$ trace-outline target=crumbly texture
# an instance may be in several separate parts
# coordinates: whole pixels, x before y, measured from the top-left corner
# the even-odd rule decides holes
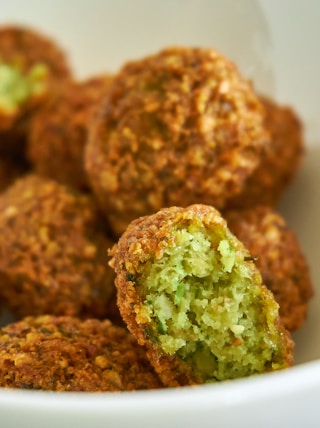
[[[100,100],[104,97],[107,89],[110,84],[112,77],[107,75],[90,78],[84,81],[64,84],[49,97],[47,101],[37,113],[31,123],[27,149],[27,155],[36,173],[42,176],[49,177],[76,188],[81,189],[88,189],[89,185],[84,168],[84,149],[88,136],[88,130],[92,116],[95,112]]]
[[[0,26],[0,73],[2,77],[0,87],[0,151],[13,152],[20,148],[22,138],[17,139],[16,135],[25,136],[30,118],[45,95],[54,86],[56,81],[71,80],[71,72],[65,55],[61,48],[52,40],[45,35],[30,28],[19,26]],[[5,142],[1,137],[2,132],[10,132],[13,140]],[[13,143],[18,143],[18,147]]]
[[[198,204],[183,208],[173,207],[161,210],[153,215],[142,217],[132,222],[113,249],[110,265],[115,269],[119,308],[125,322],[140,344],[147,347],[149,357],[164,384],[170,386],[197,384],[232,379],[289,367],[293,359],[293,343],[288,332],[284,328],[279,319],[278,306],[271,292],[262,284],[260,274],[244,246],[229,230],[219,212],[212,207]]]
[[[102,209],[106,214],[116,235],[123,232],[130,221],[142,215],[153,213],[163,207],[175,205],[184,206],[199,202],[222,208],[227,200],[240,192],[246,179],[257,166],[261,150],[270,141],[264,127],[264,110],[250,83],[243,79],[236,68],[235,64],[213,49],[172,47],[145,58],[128,63],[116,74],[108,92],[105,102],[92,127],[85,157],[87,173],[93,190]]]
[[[265,125],[271,136],[271,144],[267,146],[261,157],[260,163],[253,174],[248,178],[241,193],[227,203],[229,207],[238,208],[246,208],[258,205],[267,205],[275,207],[286,189],[295,177],[297,171],[300,167],[304,152],[304,148],[303,129],[302,124],[296,112],[290,107],[280,105],[268,98],[264,97],[260,97],[266,112]]]
[[[226,212],[225,217],[231,230],[244,244],[256,259],[255,263],[260,271],[265,284],[271,290],[280,306],[280,314],[283,324],[291,331],[298,329],[305,322],[310,298],[314,295],[308,265],[295,233],[291,230],[282,216],[271,208],[261,206],[250,209]]]
[[[107,249],[114,244],[105,234],[104,221],[101,217],[93,200],[89,196],[78,193],[54,181],[31,174],[17,181],[0,196],[0,286],[10,309],[18,317],[49,313],[57,315],[72,315],[102,317],[107,315],[108,303],[114,291],[114,275],[111,269],[106,268]]]
[[[161,383],[151,367],[142,347],[138,346],[135,339],[125,328],[114,326],[109,320],[101,321],[90,319],[82,321],[76,318],[67,317],[41,316],[39,317],[28,317],[20,321],[6,326],[0,329],[0,387],[57,391],[84,391],[88,392],[109,391],[129,391],[141,389],[152,389],[161,387]]]
[[[18,66],[6,63],[0,61],[0,111],[6,112],[8,115],[15,114],[22,104],[26,102],[30,98],[41,96],[46,89],[47,67],[43,64],[34,64],[30,70],[25,75],[21,72]]]

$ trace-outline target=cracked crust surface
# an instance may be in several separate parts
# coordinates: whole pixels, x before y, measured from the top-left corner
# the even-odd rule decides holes
[[[59,89],[49,96],[47,100],[35,116],[31,123],[27,149],[27,156],[31,163],[35,172],[42,176],[51,178],[75,188],[82,190],[89,188],[88,180],[84,169],[84,149],[87,142],[88,132],[92,117],[99,102],[103,98],[112,78],[107,75],[94,77],[84,81],[70,83],[62,85]]]
[[[306,319],[309,301],[313,295],[313,291],[308,264],[295,234],[286,223],[284,218],[270,207],[261,206],[250,209],[236,210],[224,213],[232,232],[241,240],[251,253],[257,259],[255,263],[260,271],[265,284],[273,293],[280,306],[280,315],[286,328],[293,331],[302,326]]]
[[[71,80],[71,71],[65,54],[62,49],[56,42],[45,35],[30,28],[22,26],[9,25],[0,27],[0,63],[15,67],[23,77],[31,71],[33,67],[39,65],[45,68],[46,72],[46,76],[44,80],[45,88],[41,96],[37,96],[31,97],[24,102],[12,113],[0,108],[0,151],[7,153],[21,153],[24,146],[26,133],[29,125],[29,121],[47,92],[58,82]]]
[[[57,315],[73,315],[99,317],[106,316],[109,301],[114,293],[114,275],[111,269],[107,268],[105,260],[108,248],[114,243],[104,234],[104,222],[91,196],[78,193],[57,182],[30,174],[16,182],[0,195],[0,230],[1,234],[0,251],[0,272],[2,293],[13,313],[19,317],[49,313]]]
[[[265,125],[270,134],[271,142],[261,154],[260,162],[258,166],[251,176],[247,179],[240,194],[231,199],[228,203],[229,208],[247,208],[259,205],[266,205],[275,207],[286,189],[294,178],[301,164],[305,150],[303,134],[303,126],[297,114],[291,107],[278,104],[269,98],[263,97],[259,97],[266,111]]]
[[[209,204],[222,208],[229,199],[240,192],[244,182],[257,166],[261,150],[270,140],[264,126],[264,109],[250,84],[242,78],[235,64],[213,49],[187,48],[174,47],[165,49],[156,54],[127,64],[115,75],[102,108],[92,126],[85,157],[86,169],[91,185],[102,208],[105,212],[116,235],[121,234],[131,220],[142,215],[153,213],[165,206],[185,206],[197,202]]]
[[[108,320],[101,321],[94,319],[81,320],[71,317],[58,317],[46,315],[37,317],[28,317],[18,322],[10,324],[0,329],[0,386],[8,388],[36,389],[54,391],[84,391],[89,392],[114,391],[129,391],[141,389],[154,389],[162,386],[157,376],[152,369],[143,349],[136,342],[133,336],[123,327],[115,326]]]
[[[112,259],[110,263],[116,273],[115,283],[118,290],[118,303],[121,314],[129,329],[136,337],[140,344],[146,346],[149,358],[165,385],[170,386],[197,384],[241,377],[291,366],[293,358],[293,343],[288,332],[284,328],[279,318],[278,306],[272,294],[262,283],[260,274],[252,261],[252,257],[242,244],[229,230],[219,212],[211,207],[198,204],[184,208],[174,207],[161,210],[153,215],[142,217],[132,222],[112,250]]]

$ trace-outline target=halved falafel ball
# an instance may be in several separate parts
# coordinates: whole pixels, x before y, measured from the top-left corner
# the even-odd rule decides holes
[[[303,128],[302,123],[298,115],[292,107],[278,104],[269,98],[264,97],[260,97],[266,112],[265,125],[271,136],[271,142],[262,153],[260,163],[254,172],[247,180],[241,193],[227,203],[229,207],[240,208],[246,208],[258,205],[267,205],[275,207],[286,189],[294,178],[302,161],[305,148],[303,136]]]
[[[264,283],[272,292],[280,307],[280,315],[283,323],[288,330],[293,331],[299,328],[306,321],[309,300],[313,295],[313,289],[307,262],[295,233],[290,228],[281,214],[269,207],[260,206],[251,209],[235,210],[224,213],[230,229],[243,243],[255,258],[255,262],[262,276]]]
[[[88,136],[88,129],[93,115],[99,102],[103,98],[112,78],[108,75],[102,75],[78,82],[73,82],[63,85],[52,94],[37,113],[31,123],[27,147],[27,156],[37,174],[54,179],[70,186],[83,190],[87,190],[89,186],[84,167],[84,149]]]
[[[18,145],[25,135],[29,120],[34,110],[43,99],[55,82],[71,78],[71,72],[64,52],[54,41],[45,35],[30,28],[12,25],[12,26],[0,26],[0,144],[0,151],[11,152],[16,150]],[[2,131],[13,138],[5,144],[1,136]]]
[[[114,243],[106,236],[104,222],[94,202],[89,196],[81,194],[51,180],[31,174],[17,181],[0,196],[0,287],[10,309],[18,317],[49,313],[57,315],[76,315],[90,317],[103,317],[107,315],[108,303],[114,293],[114,274],[111,268],[106,267],[107,250]]]
[[[150,360],[165,385],[172,386],[207,383],[242,377],[289,367],[293,359],[293,343],[290,336],[281,323],[277,304],[271,292],[262,284],[261,275],[251,259],[251,255],[242,244],[228,229],[225,221],[217,210],[209,206],[197,204],[184,208],[176,207],[166,208],[152,215],[139,218],[130,224],[113,249],[110,264],[115,270],[120,312],[129,329],[141,345],[146,346]]]
[[[160,388],[161,384],[150,364],[142,347],[137,344],[133,336],[124,328],[112,325],[108,320],[101,321],[94,319],[81,320],[73,317],[48,316],[28,317],[20,321],[8,325],[0,329],[0,387],[10,388],[33,389],[56,391],[84,391],[88,392],[109,391],[125,391]]]
[[[179,47],[165,49],[153,55],[128,63],[115,75],[102,108],[91,128],[90,138],[86,148],[86,170],[93,190],[101,207],[105,212],[115,233],[119,235],[123,232],[130,221],[139,216],[152,213],[166,206],[176,205],[183,206],[200,202],[223,208],[228,200],[240,192],[244,182],[257,166],[262,148],[267,144],[269,139],[264,126],[264,110],[250,83],[242,78],[235,64],[213,49]]]

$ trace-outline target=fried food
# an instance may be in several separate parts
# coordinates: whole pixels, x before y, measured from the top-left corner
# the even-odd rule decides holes
[[[50,313],[56,315],[75,315],[90,317],[107,317],[108,303],[114,292],[114,274],[111,268],[106,268],[107,249],[114,244],[105,234],[105,223],[91,197],[72,190],[54,181],[31,174],[17,181],[0,196],[0,286],[10,309],[17,317]]]
[[[84,147],[87,141],[88,127],[91,122],[91,118],[101,98],[103,98],[112,78],[108,75],[95,77],[79,82],[71,82],[61,87],[59,91],[53,93],[35,116],[31,123],[27,152],[27,156],[34,168],[35,172],[42,176],[48,177],[81,190],[89,188],[88,181],[84,169]]]
[[[198,384],[242,377],[289,367],[293,359],[293,343],[288,332],[284,328],[279,318],[278,307],[271,292],[262,283],[260,273],[252,261],[250,254],[241,243],[228,229],[225,221],[217,210],[209,206],[197,204],[185,208],[171,207],[133,221],[112,250],[110,265],[115,269],[116,275],[115,283],[118,290],[118,302],[121,314],[129,329],[137,339],[140,345],[146,346],[148,356],[164,385],[171,386]]]
[[[10,152],[15,151],[25,135],[29,120],[34,110],[54,84],[54,82],[72,78],[65,54],[57,44],[46,36],[29,28],[18,26],[1,26],[0,30],[0,151]],[[2,132],[7,138],[1,138]],[[6,143],[11,133],[11,140]]]
[[[161,384],[157,376],[153,371],[142,347],[138,346],[133,336],[124,328],[112,325],[108,320],[101,321],[93,319],[89,319],[82,321],[76,318],[68,317],[41,316],[26,318],[22,321],[10,324],[0,329],[0,386],[10,388],[35,389],[57,391],[85,391],[89,392],[106,391],[127,391],[160,388]]]
[[[280,315],[283,323],[288,330],[293,331],[301,327],[306,318],[309,300],[313,296],[313,292],[308,265],[295,233],[291,230],[282,216],[271,208],[261,206],[256,208],[226,212],[225,215],[230,229],[247,248],[256,259],[256,265],[260,271],[265,285],[271,290],[280,306]]]
[[[278,104],[272,100],[265,97],[260,97],[266,112],[266,126],[271,136],[271,143],[262,154],[260,164],[255,171],[247,180],[241,193],[227,203],[229,207],[246,208],[258,205],[263,205],[276,206],[284,192],[295,176],[303,157],[304,150],[303,129],[301,121],[295,111],[290,106],[283,106]]]
[[[165,49],[154,55],[126,64],[114,77],[103,106],[92,127],[85,155],[86,169],[92,188],[116,235],[121,234],[130,221],[142,215],[153,213],[163,207],[175,205],[184,206],[199,202],[223,208],[228,200],[240,192],[247,177],[251,174],[258,164],[261,150],[270,141],[264,126],[264,110],[250,83],[243,79],[233,63],[213,49],[188,48],[178,47]]]

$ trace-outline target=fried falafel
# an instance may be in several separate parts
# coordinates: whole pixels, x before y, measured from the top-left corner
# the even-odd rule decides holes
[[[229,230],[225,221],[217,210],[209,206],[197,204],[185,208],[175,207],[166,208],[152,215],[139,218],[132,222],[112,250],[110,264],[115,270],[119,309],[129,329],[141,345],[146,346],[148,356],[164,385],[171,386],[198,384],[242,377],[284,368],[291,366],[293,359],[293,340],[281,323],[277,304],[271,292],[262,284],[261,275],[251,259],[251,255],[242,244]]]
[[[165,49],[153,55],[126,64],[114,77],[100,112],[93,123],[85,153],[86,170],[93,190],[116,235],[121,234],[130,221],[140,216],[153,213],[163,207],[175,205],[182,206],[200,202],[223,208],[228,200],[240,192],[246,179],[258,165],[261,150],[269,143],[269,136],[264,127],[264,109],[252,87],[240,74],[234,63],[213,49],[179,47]]]
[[[81,320],[73,317],[48,316],[28,317],[18,322],[10,324],[0,329],[0,386],[8,388],[34,389],[56,391],[85,391],[89,392],[108,391],[127,391],[160,388],[161,383],[150,364],[142,347],[137,344],[133,336],[124,328],[115,326],[108,320],[101,321],[94,319]]]
[[[248,208],[257,205],[267,205],[275,207],[281,198],[285,190],[294,178],[302,162],[304,151],[303,127],[300,118],[292,107],[281,105],[270,99],[265,97],[260,97],[266,112],[265,125],[271,136],[271,142],[262,153],[260,163],[252,175],[248,177],[241,193],[227,203],[229,207],[240,208]]]
[[[90,196],[82,194],[50,179],[43,178],[30,174],[16,182],[0,195],[0,286],[9,308],[17,317],[46,314],[97,317],[107,316],[108,303],[114,292],[114,274],[111,268],[106,268],[107,249],[114,244],[105,234],[105,220],[101,217],[94,201]]]
[[[43,99],[56,81],[67,80],[71,79],[71,72],[65,55],[61,48],[52,40],[45,35],[30,28],[12,25],[12,26],[0,26],[0,151],[12,152],[20,149],[20,145],[24,140],[29,120],[34,110]]]
[[[260,206],[249,209],[228,211],[224,215],[230,229],[245,246],[255,258],[256,265],[260,271],[264,283],[272,292],[280,307],[280,316],[285,327],[291,331],[298,329],[306,321],[309,300],[313,295],[313,289],[307,262],[295,233],[291,230],[282,216],[272,208],[264,206]]]
[[[95,110],[111,81],[112,77],[108,75],[89,78],[84,81],[74,82],[64,85],[48,98],[46,102],[37,113],[31,123],[27,147],[27,156],[37,174],[54,179],[70,186],[83,190],[87,190],[89,186],[84,167],[84,148],[87,141],[88,128]]]

